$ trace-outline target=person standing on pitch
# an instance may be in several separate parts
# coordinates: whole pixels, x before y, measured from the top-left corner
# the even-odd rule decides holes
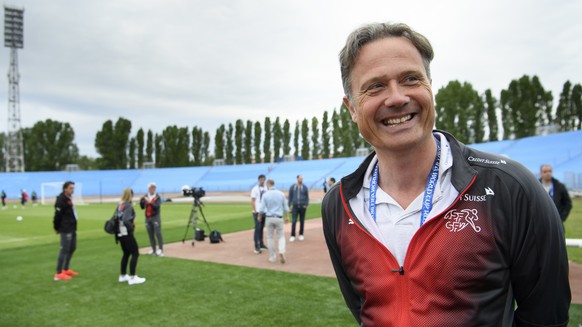
[[[260,211],[265,213],[266,220],[267,236],[269,253],[270,255],[268,260],[274,263],[277,259],[274,242],[274,232],[277,231],[279,257],[282,264],[286,263],[285,248],[284,222],[288,223],[288,214],[289,208],[284,193],[276,189],[274,180],[268,178],[267,183],[268,191],[263,196],[260,202]]]
[[[303,179],[302,175],[297,175],[297,183],[291,186],[289,190],[289,206],[292,207],[292,220],[291,235],[289,241],[294,242],[296,238],[296,227],[297,217],[299,214],[300,222],[299,235],[298,239],[303,242],[304,238],[304,224],[306,209],[309,204],[309,192],[307,187],[303,183]]]
[[[3,189],[0,195],[2,203],[2,209],[5,209],[6,204],[6,200],[7,196],[4,190]]]
[[[136,240],[134,236],[135,226],[134,220],[136,215],[132,203],[133,192],[130,188],[126,188],[123,192],[121,200],[117,208],[117,224],[118,230],[116,235],[116,239],[119,240],[123,253],[121,261],[119,282],[126,282],[130,285],[145,283],[146,279],[136,275],[136,270],[139,254],[139,248]],[[127,273],[128,262],[130,270],[129,275]],[[131,256],[131,262],[129,259]]]
[[[560,219],[554,205],[535,176],[524,166],[503,156],[476,150],[461,143],[448,132],[434,129],[436,115],[430,67],[434,52],[428,39],[405,24],[373,23],[358,28],[349,35],[340,55],[341,76],[344,88],[344,101],[363,138],[374,147],[374,152],[365,158],[360,166],[328,191],[322,202],[322,218],[323,230],[333,267],[346,303],[360,326],[566,326],[571,298],[567,252]]]
[[[572,208],[572,202],[567,189],[565,185],[553,177],[553,173],[552,166],[548,164],[543,164],[540,168],[540,181],[545,189],[553,200],[562,221],[565,222]]]
[[[76,249],[77,237],[76,233],[77,227],[77,215],[73,203],[72,196],[74,192],[75,185],[73,181],[68,181],[63,184],[63,191],[57,198],[55,204],[55,212],[53,220],[53,226],[56,233],[60,235],[60,248],[57,262],[56,273],[53,280],[69,280],[74,276],[79,274],[69,268],[71,259]]]
[[[145,226],[149,236],[150,244],[152,249],[148,252],[148,255],[164,256],[163,247],[163,240],[161,228],[161,199],[158,193],[156,193],[156,184],[152,182],[148,184],[148,194],[144,195],[140,200],[140,205],[141,209],[145,209]],[[158,248],[156,252],[156,237],[157,239],[157,244]]]
[[[265,179],[265,175],[262,174],[258,176],[258,184],[253,187],[250,194],[251,198],[252,211],[254,223],[254,254],[260,254],[262,250],[267,248],[264,244],[264,240],[263,233],[265,225],[265,222],[263,213],[259,211],[260,204],[263,194],[268,190],[264,185]]]

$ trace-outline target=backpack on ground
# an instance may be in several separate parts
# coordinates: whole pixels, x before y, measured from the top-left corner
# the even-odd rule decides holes
[[[212,230],[209,236],[210,242],[211,243],[219,243],[225,240],[223,240],[220,232],[216,230]]]

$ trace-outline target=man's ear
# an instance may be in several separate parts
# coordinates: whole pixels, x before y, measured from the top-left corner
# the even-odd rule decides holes
[[[355,109],[351,104],[347,96],[344,96],[343,98],[343,102],[346,107],[347,107],[349,111],[353,122],[357,122],[357,113]]]

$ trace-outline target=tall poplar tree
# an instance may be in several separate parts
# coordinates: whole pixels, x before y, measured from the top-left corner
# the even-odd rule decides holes
[[[270,118],[266,116],[264,124],[264,142],[263,147],[264,157],[264,161],[265,163],[270,162],[272,162],[271,141],[272,130]]]
[[[261,154],[262,154],[261,150],[262,130],[260,122],[256,121],[254,125],[254,148],[255,162],[257,163],[261,163]]]

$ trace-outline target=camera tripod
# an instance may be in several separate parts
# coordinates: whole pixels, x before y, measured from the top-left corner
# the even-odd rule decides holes
[[[209,232],[212,230],[207,220],[206,219],[202,209],[203,203],[197,198],[195,198],[191,211],[182,242],[183,243],[185,242],[186,236],[187,235],[190,224],[192,224],[193,231],[193,235],[192,246],[196,245],[195,244],[195,239],[198,221],[198,211],[199,209],[201,215],[204,222],[208,228]]]

